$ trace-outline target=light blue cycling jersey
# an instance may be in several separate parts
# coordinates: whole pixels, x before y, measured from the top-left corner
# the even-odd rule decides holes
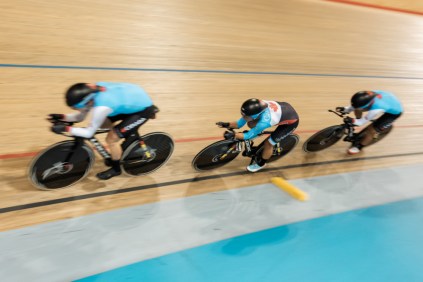
[[[139,112],[153,105],[153,103],[151,99],[148,95],[142,88],[137,85],[128,83],[99,82],[98,81],[97,85],[105,87],[106,91],[96,93],[94,100],[94,107],[99,107],[103,106],[112,109],[112,112],[107,116],[111,117],[121,114],[130,114],[134,113]]]
[[[72,135],[87,138],[91,138],[99,127],[103,124],[107,117],[111,117],[122,114],[131,114],[139,112],[153,105],[152,100],[142,88],[136,85],[128,83],[99,82],[95,85],[105,87],[105,91],[97,92],[94,97],[94,107],[86,107],[78,110],[79,112],[65,115],[65,120],[71,122],[79,122],[85,119],[89,111],[92,111],[91,121],[88,126],[84,128],[78,127],[71,127],[68,132]]]
[[[398,98],[391,93],[385,91],[377,90],[372,91],[377,94],[376,99],[375,97],[374,102],[370,107],[369,111],[376,110],[382,110],[387,113],[397,115],[403,112],[403,108],[400,101],[399,102]]]
[[[259,135],[263,131],[268,128],[276,125],[285,124],[289,124],[297,121],[298,117],[296,113],[291,106],[287,103],[280,103],[276,101],[260,100],[267,104],[267,108],[262,112],[257,121],[256,126],[244,134],[244,139],[246,140],[251,139]],[[243,116],[237,122],[238,129],[242,127],[248,122]],[[285,110],[286,111],[282,112],[281,104],[285,105]]]
[[[403,113],[403,108],[398,98],[391,93],[385,91],[379,90],[372,90],[372,92],[376,93],[376,97],[370,102],[371,104],[366,116],[359,119],[354,119],[353,122],[355,126],[361,126],[370,121],[373,121],[385,113],[396,115]],[[351,112],[355,109],[351,106],[347,106],[345,109],[347,113]],[[361,108],[367,108],[365,106]]]
[[[248,131],[248,132],[244,133],[244,139],[246,140],[251,139],[257,136],[263,131],[268,128],[272,126],[271,121],[271,113],[269,108],[267,108],[260,116],[259,118],[256,126]],[[247,122],[242,116],[237,122],[238,129],[244,126]]]

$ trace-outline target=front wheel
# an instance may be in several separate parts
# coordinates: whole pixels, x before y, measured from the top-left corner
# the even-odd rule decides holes
[[[221,167],[226,164],[230,162],[237,157],[240,152],[237,148],[238,141],[228,140],[222,140],[214,143],[206,147],[197,154],[192,161],[192,165],[195,170],[200,171],[205,171],[215,169]]]
[[[316,133],[306,140],[303,146],[303,150],[306,152],[316,152],[327,148],[333,145],[339,141],[343,137],[344,133],[344,125],[334,125],[336,126],[331,126],[320,131]]]
[[[83,142],[78,142],[69,140],[54,144],[41,152],[32,160],[29,166],[28,176],[31,183],[37,188],[43,190],[54,190],[67,187],[72,185],[83,179],[89,172],[94,162],[95,158],[92,149]]]
[[[138,140],[131,143],[122,154],[121,165],[124,172],[129,175],[136,176],[151,173],[158,169],[168,161],[174,150],[174,142],[169,134],[162,132],[152,132],[141,137],[147,147],[148,155],[140,146],[140,141]]]

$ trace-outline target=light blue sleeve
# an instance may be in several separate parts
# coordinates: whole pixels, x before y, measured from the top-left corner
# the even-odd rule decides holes
[[[246,140],[251,139],[257,136],[263,131],[268,128],[271,127],[271,124],[267,122],[259,121],[256,126],[250,130],[248,132],[244,133],[244,139]]]
[[[237,124],[238,128],[242,128],[247,122],[242,116],[237,122]]]

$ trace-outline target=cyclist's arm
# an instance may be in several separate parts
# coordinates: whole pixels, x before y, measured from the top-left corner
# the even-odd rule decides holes
[[[353,119],[355,120],[353,121],[354,125],[359,126],[363,125],[368,122],[372,120],[377,116],[385,112],[383,109],[376,109],[374,110],[370,110],[365,117],[357,119]]]
[[[237,126],[232,128],[242,128],[247,122],[242,116],[239,120],[234,123],[231,122],[230,125],[233,126],[231,125],[235,125]]]
[[[80,122],[84,120],[88,113],[90,109],[90,108],[87,107],[87,108],[79,110],[78,112],[67,114],[64,115],[64,119],[62,120],[69,122]]]
[[[271,125],[267,123],[263,122],[258,122],[256,126],[247,132],[245,133],[236,133],[235,138],[238,139],[242,140],[246,140],[254,138],[267,128],[269,128]]]
[[[345,106],[344,108],[344,112],[348,113],[352,113],[350,112],[354,111],[354,107],[350,106]]]
[[[363,110],[361,109],[354,109],[354,113],[357,119],[361,119],[362,118]]]
[[[86,128],[76,128],[72,127],[69,129],[69,133],[74,136],[82,137],[87,138],[91,138],[95,133],[98,128],[102,125],[109,114],[113,112],[111,108],[103,106],[93,107],[92,118],[88,127]]]
[[[237,121],[233,121],[235,122],[229,122],[229,124],[228,128],[237,129],[239,128],[238,125]]]

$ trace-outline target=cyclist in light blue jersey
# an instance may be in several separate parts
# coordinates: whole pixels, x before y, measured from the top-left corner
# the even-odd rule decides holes
[[[382,133],[390,128],[395,120],[400,117],[403,112],[403,108],[398,98],[393,94],[389,92],[378,90],[371,91],[361,91],[354,94],[351,99],[351,106],[343,107],[338,107],[337,110],[346,113],[354,112],[356,116],[356,119],[352,119],[353,124],[357,126],[361,126],[368,122],[374,122],[365,129],[365,137],[358,143],[353,144],[348,150],[348,154],[356,154],[360,152],[363,146],[369,145],[373,138],[377,138],[378,134]],[[362,118],[363,112],[368,112],[366,116]]]
[[[108,144],[112,158],[110,162],[111,168],[96,175],[100,179],[105,180],[121,174],[120,161],[122,154],[122,149],[119,142],[122,138],[127,139],[131,137],[138,136],[138,131],[139,127],[151,118],[155,118],[158,108],[154,106],[152,100],[142,88],[134,84],[126,83],[99,82],[95,84],[83,83],[78,83],[71,86],[66,93],[66,101],[67,105],[79,111],[77,113],[65,114],[49,114],[49,120],[61,120],[69,122],[79,122],[84,120],[89,111],[93,113],[88,127],[84,128],[67,126],[60,124],[52,125],[52,131],[59,134],[65,132],[73,136],[77,136],[87,138],[91,138],[99,127],[108,121],[114,125],[106,137],[106,143]]]
[[[257,136],[266,129],[273,126],[278,126],[267,139],[267,142],[265,142],[262,154],[247,167],[247,170],[251,172],[255,172],[260,170],[265,167],[267,161],[272,155],[274,146],[293,132],[297,127],[299,123],[299,117],[296,111],[289,103],[265,100],[261,100],[254,98],[245,101],[241,107],[241,113],[242,117],[237,121],[231,122],[218,122],[217,125],[224,128],[240,128],[247,124],[252,129],[247,132],[234,134],[231,130],[224,133],[224,139],[230,139],[234,138],[240,140],[248,140]]]

